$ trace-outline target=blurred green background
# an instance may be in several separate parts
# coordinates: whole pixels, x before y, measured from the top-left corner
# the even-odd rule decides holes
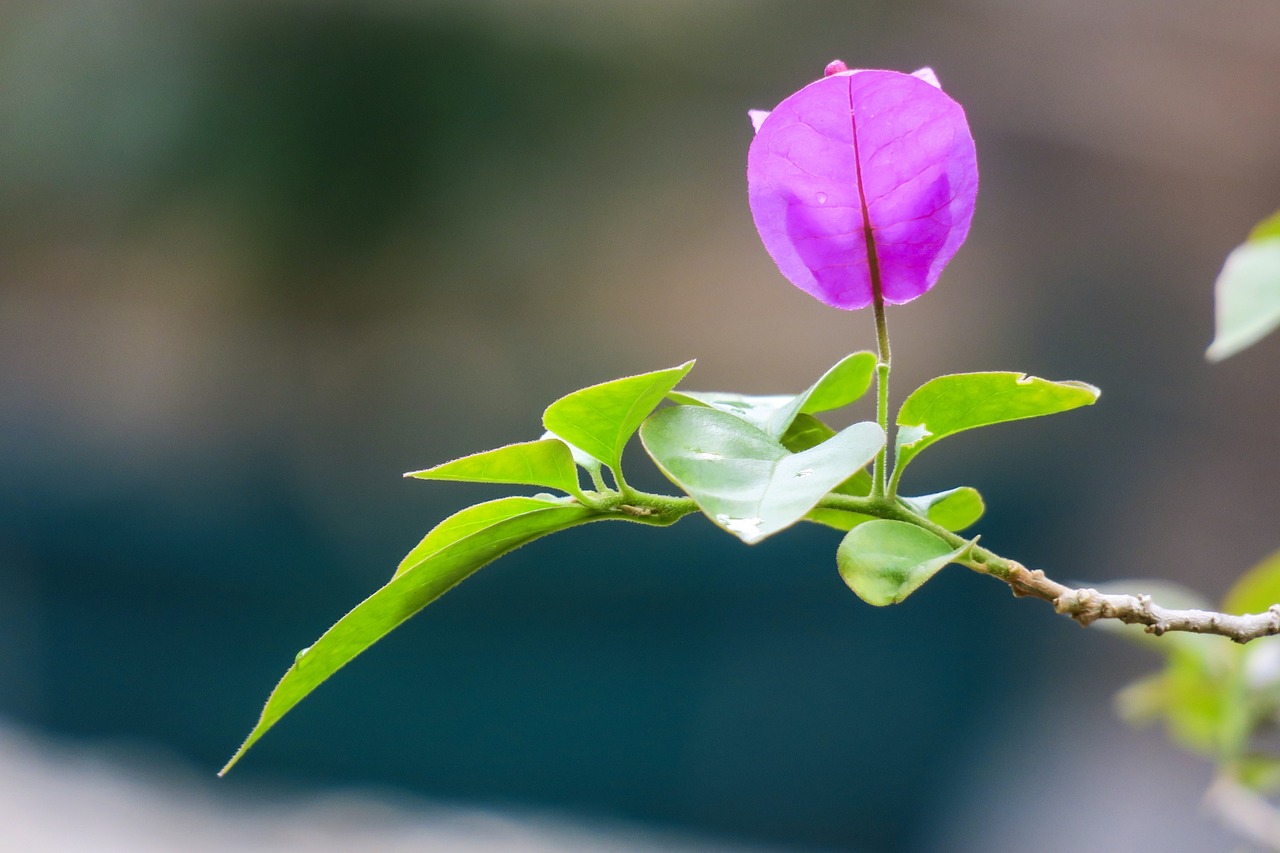
[[[933,68],[971,117],[983,179],[972,236],[933,293],[891,313],[897,396],[938,372],[1006,368],[1101,385],[1095,409],[967,436],[913,466],[913,492],[973,484],[988,498],[983,542],[1068,581],[1161,575],[1215,595],[1275,545],[1277,458],[1264,456],[1280,419],[1280,343],[1273,339],[1216,368],[1201,359],[1211,331],[1211,283],[1225,253],[1280,202],[1280,3],[1245,1],[1225,16],[1211,3],[973,0],[831,2],[743,0],[111,3],[13,2],[0,6],[0,724],[80,750],[113,743],[210,775],[233,752],[291,657],[389,576],[399,558],[441,517],[502,490],[401,480],[401,472],[538,434],[544,404],[578,386],[699,358],[690,388],[797,392],[843,354],[875,344],[870,317],[830,310],[786,284],[757,242],[745,199],[746,109],[771,107],[839,56],[855,67]],[[1130,822],[1174,851],[1212,849],[1217,841],[1191,808],[1209,769],[1112,720],[1107,697],[1147,659],[954,567],[899,608],[872,610],[849,593],[834,570],[835,532],[806,527],[748,549],[694,517],[668,531],[587,527],[540,542],[494,564],[380,644],[287,717],[215,792],[376,787],[445,802],[635,824],[779,850],[1056,850],[1038,819],[1068,808],[1108,823],[1122,851]],[[661,488],[660,478],[637,454],[629,480]]]

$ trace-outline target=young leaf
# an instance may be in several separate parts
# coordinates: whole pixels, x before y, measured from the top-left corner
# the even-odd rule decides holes
[[[853,528],[841,543],[837,551],[837,562],[841,576],[849,587],[867,603],[877,606],[899,603],[948,563],[957,558],[971,546],[967,543],[954,549],[939,537],[913,524],[894,520],[874,519]]]
[[[1054,382],[1013,372],[986,372],[940,376],[922,385],[909,395],[898,413],[897,457],[895,476],[920,452],[942,438],[972,428],[1066,411],[1095,402],[1101,392],[1094,386],[1074,381]]]
[[[552,403],[544,412],[543,421],[546,429],[605,464],[617,474],[624,446],[643,421],[694,365],[692,360],[678,367],[615,380],[576,391]]]
[[[959,487],[947,491],[916,497],[903,497],[899,499],[918,513],[924,515],[932,522],[951,531],[961,530],[975,523],[982,515],[985,510],[985,505],[978,491],[970,487]]]
[[[875,354],[863,351],[847,356],[831,368],[811,386],[799,395],[769,395],[763,396],[716,392],[673,392],[667,396],[675,402],[688,405],[704,405],[734,414],[762,430],[772,438],[779,439],[785,435],[799,415],[808,415],[840,408],[860,398],[871,385],[877,360]]]
[[[549,431],[543,433],[542,439],[557,439],[564,442],[569,449],[575,464],[588,472],[594,478],[598,477],[602,466],[602,462],[554,433]]]
[[[884,434],[875,423],[857,423],[816,447],[794,455],[764,432],[733,415],[715,409],[691,406],[678,406],[655,413],[640,429],[643,445],[662,471],[677,485],[686,491],[714,523],[751,545],[803,518],[824,496],[870,462],[884,442]]]
[[[1254,228],[1247,241],[1230,253],[1215,283],[1215,338],[1205,355],[1211,361],[1222,360],[1254,344],[1280,325],[1280,211]]]
[[[300,653],[271,694],[255,727],[221,772],[225,774],[266,731],[327,678],[382,637],[487,563],[541,536],[606,516],[584,507],[564,505],[537,507],[516,515],[505,517],[447,544],[408,567],[336,623],[311,646]],[[461,515],[476,519],[474,506],[443,522],[436,530],[450,530]]]
[[[1224,612],[1238,614],[1265,612],[1270,607],[1280,603],[1280,551],[1277,551],[1253,567],[1234,583],[1223,599],[1222,608]]]
[[[460,511],[442,521],[425,536],[418,545],[408,553],[398,566],[394,576],[398,576],[407,570],[413,568],[432,554],[459,540],[502,521],[537,510],[567,505],[561,502],[532,497],[507,497],[475,505]]]
[[[439,480],[533,485],[556,489],[578,497],[582,496],[577,470],[569,447],[558,439],[552,438],[514,444],[460,458],[425,470],[406,473],[406,477]]]

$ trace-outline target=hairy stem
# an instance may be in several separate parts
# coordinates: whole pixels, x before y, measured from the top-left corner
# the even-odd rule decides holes
[[[1266,636],[1280,635],[1280,603],[1259,614],[1238,615],[1195,609],[1169,609],[1154,603],[1149,595],[1105,594],[1091,588],[1072,588],[1051,579],[1042,570],[1033,570],[943,528],[891,498],[873,495],[862,497],[830,493],[818,506],[910,523],[932,532],[954,547],[970,545],[959,564],[1007,583],[1015,596],[1039,598],[1084,627],[1104,618],[1144,626],[1148,632],[1157,635],[1175,631],[1223,636],[1241,644]],[[699,509],[693,499],[632,491],[626,495],[614,493],[601,509],[618,513],[630,520],[664,527]]]
[[[884,497],[886,493],[886,486],[888,459],[889,433],[888,415],[889,381],[891,366],[891,356],[883,296],[879,286],[877,265],[872,264],[873,282],[873,311],[876,323],[878,356],[876,371],[877,399],[877,422],[886,435],[886,443],[876,455],[873,470],[873,497]],[[871,238],[868,236],[869,248]],[[890,490],[889,497],[894,494]]]

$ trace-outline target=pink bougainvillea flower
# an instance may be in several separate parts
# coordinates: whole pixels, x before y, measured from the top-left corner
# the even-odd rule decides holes
[[[969,233],[978,183],[974,143],[962,107],[941,90],[931,68],[910,74],[878,70],[849,70],[838,60],[827,67],[825,76],[785,99],[773,112],[751,111],[756,133],[748,154],[748,185],[752,215],[767,250],[790,282],[826,304],[845,309],[861,308],[873,303],[877,288],[887,304],[908,302],[930,289]]]

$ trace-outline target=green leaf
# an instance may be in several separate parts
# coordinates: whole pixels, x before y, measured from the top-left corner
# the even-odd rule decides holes
[[[812,415],[800,413],[781,437],[780,442],[785,448],[794,453],[802,452],[818,445],[835,435],[836,431],[828,425]]]
[[[343,617],[310,647],[301,651],[269,697],[258,722],[243,744],[220,773],[226,773],[265,732],[326,679],[378,640],[487,563],[539,537],[605,516],[583,506],[543,506],[494,521],[494,523],[455,539],[396,575],[392,580]],[[446,520],[437,528],[442,540],[450,537],[455,525],[479,518],[475,506]]]
[[[960,487],[949,490],[924,496],[899,498],[903,503],[919,514],[924,515],[932,522],[951,531],[958,531],[975,523],[985,511],[985,504],[978,491],[970,487]]]
[[[847,356],[831,368],[810,387],[798,395],[748,395],[719,392],[673,392],[668,396],[679,404],[708,406],[734,415],[757,427],[774,439],[783,438],[798,415],[810,415],[843,407],[863,396],[871,384],[877,359],[875,354],[863,351]]]
[[[460,458],[425,470],[406,473],[406,477],[437,480],[535,485],[560,490],[578,497],[582,496],[577,470],[569,448],[563,441],[553,438],[514,444]]]
[[[602,466],[602,462],[554,433],[548,431],[543,434],[542,439],[556,439],[562,441],[569,448],[572,458],[576,465],[587,471],[594,481],[599,477]]]
[[[857,526],[871,520],[876,517],[847,510],[825,507],[815,507],[804,516],[804,520],[820,524],[838,530],[847,532]]]
[[[1251,231],[1248,237],[1248,242],[1257,242],[1280,237],[1280,210],[1273,214],[1256,225]]]
[[[877,606],[899,603],[947,564],[969,549],[970,542],[955,549],[936,535],[913,524],[896,520],[874,519],[853,528],[841,543],[837,551],[837,562],[841,576],[849,587],[867,603]]]
[[[1260,227],[1263,238],[1252,239],[1233,250],[1227,258],[1215,284],[1215,338],[1205,354],[1210,361],[1219,361],[1237,353],[1257,342],[1280,325],[1280,233],[1272,234],[1273,229],[1280,231],[1280,226],[1269,221]]]
[[[624,378],[589,387],[572,393],[552,403],[544,412],[543,421],[546,429],[618,472],[624,446],[643,421],[689,371],[695,362],[690,361],[674,368]]]
[[[1223,599],[1222,610],[1229,613],[1242,614],[1264,612],[1273,605],[1280,603],[1280,550],[1269,556],[1246,572],[1229,590]]]
[[[1013,372],[985,372],[942,376],[925,383],[909,395],[898,413],[897,459],[895,477],[921,451],[944,437],[972,428],[1066,411],[1094,403],[1100,394],[1096,387],[1076,381],[1054,382]]]
[[[425,536],[417,546],[408,553],[398,566],[394,577],[414,567],[439,550],[481,530],[511,518],[537,510],[567,505],[561,502],[531,497],[507,497],[472,506],[456,513],[442,521]]]
[[[780,441],[786,449],[794,453],[802,452],[818,445],[835,435],[836,431],[812,415],[799,414]],[[816,507],[804,516],[804,520],[825,525],[846,532],[858,524],[867,521],[874,517],[851,511],[825,507]],[[831,492],[856,496],[868,496],[871,491],[871,473],[863,467],[851,477],[833,489]]]
[[[657,412],[641,428],[641,439],[648,453],[667,477],[688,493],[714,523],[751,545],[801,519],[829,492],[871,461],[886,439],[876,423],[857,423],[817,446],[794,455],[767,434],[738,417],[717,409],[692,406],[678,406]]]

